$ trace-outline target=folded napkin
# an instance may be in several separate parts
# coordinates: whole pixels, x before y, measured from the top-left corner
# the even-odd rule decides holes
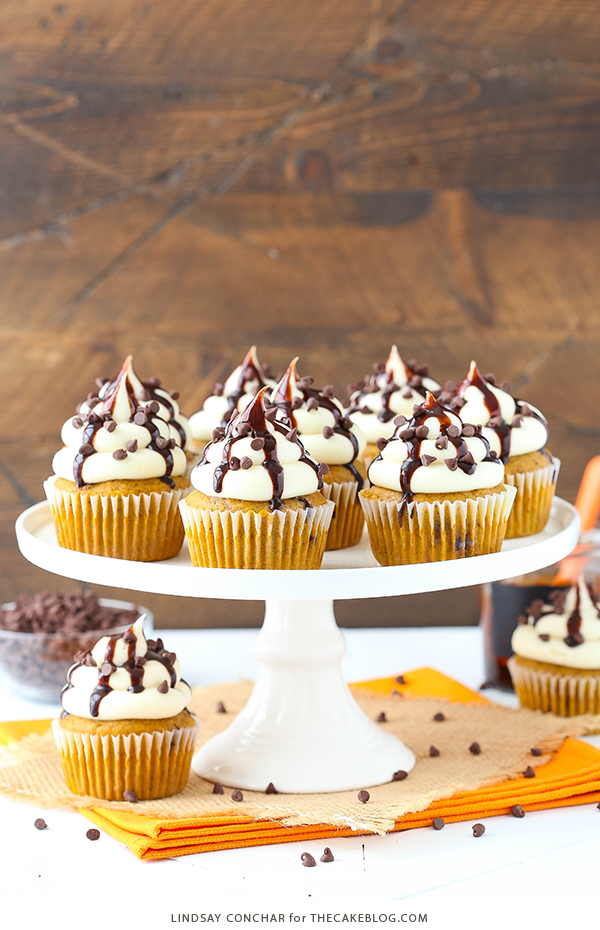
[[[268,796],[271,812],[265,816],[265,801],[256,793],[248,794],[248,810],[231,810],[232,804],[210,794],[210,786],[193,776],[197,784],[207,787],[200,792],[184,794],[155,804],[156,814],[140,813],[132,805],[99,803],[87,798],[80,810],[90,821],[127,846],[141,859],[158,859],[222,849],[296,841],[318,840],[377,832],[396,831],[430,825],[435,817],[442,817],[446,822],[470,820],[508,813],[518,803],[526,811],[600,801],[600,751],[564,734],[597,731],[598,719],[557,718],[526,711],[513,712],[489,703],[484,697],[430,668],[405,672],[405,684],[394,678],[365,682],[352,686],[358,701],[372,714],[380,706],[395,708],[404,728],[417,708],[429,727],[424,742],[430,741],[432,731],[439,746],[451,745],[458,727],[463,740],[472,718],[479,730],[488,718],[491,732],[507,719],[518,720],[525,738],[540,734],[539,744],[544,748],[544,758],[525,757],[525,763],[535,765],[536,778],[514,777],[520,769],[511,762],[506,769],[509,779],[496,776],[496,784],[485,783],[474,790],[452,791],[442,799],[429,789],[412,803],[404,801],[402,816],[393,817],[393,792],[402,793],[412,779],[371,790],[373,805],[358,805],[364,821],[347,816],[357,792],[312,796]],[[237,685],[200,690],[194,694],[201,714],[210,729],[208,717],[217,694],[236,694],[243,705],[247,691]],[[0,725],[0,743],[46,729],[50,721],[26,721]],[[456,730],[431,722],[432,711],[444,707]],[[381,816],[378,825],[367,829],[366,808],[376,809],[379,792]],[[292,802],[300,798],[315,806],[308,818],[302,810],[290,817]],[[25,742],[31,757],[44,738],[37,736]],[[466,750],[464,766],[483,763],[484,756],[470,757]],[[444,750],[438,762],[448,766],[457,765]],[[446,783],[458,788],[461,782],[446,773]],[[177,816],[169,816],[169,803],[180,808]],[[421,771],[428,769],[421,747]],[[477,783],[470,775],[461,784]],[[229,722],[219,715],[219,726]],[[416,700],[404,702],[400,696]],[[40,802],[33,793],[29,799]]]

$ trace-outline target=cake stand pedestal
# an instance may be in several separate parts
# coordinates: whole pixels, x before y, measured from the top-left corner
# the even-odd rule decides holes
[[[40,503],[28,509],[17,519],[16,532],[21,553],[33,564],[64,577],[147,592],[213,598],[266,600],[265,622],[257,638],[256,653],[261,667],[249,702],[226,730],[209,740],[194,757],[193,770],[202,777],[234,787],[264,791],[271,781],[279,792],[324,792],[363,788],[390,781],[397,770],[410,771],[415,762],[412,751],[365,716],[356,703],[342,677],[340,664],[344,653],[344,639],[334,619],[334,599],[372,598],[446,589],[498,580],[543,568],[567,556],[577,544],[580,519],[571,504],[556,498],[546,530],[532,537],[506,541],[500,553],[457,560],[406,566],[380,567],[372,555],[366,535],[355,548],[326,553],[321,570],[275,570],[201,569],[192,566],[186,548],[174,559],[158,563],[144,563],[95,556],[58,548],[48,503]]]

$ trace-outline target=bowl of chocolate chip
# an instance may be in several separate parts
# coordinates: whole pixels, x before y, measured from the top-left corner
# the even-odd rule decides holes
[[[147,609],[126,601],[98,598],[90,591],[21,593],[14,602],[2,605],[0,612],[0,679],[3,685],[29,700],[57,703],[69,669],[77,652],[90,650],[101,636],[122,634],[141,614],[145,614],[144,631],[151,634],[153,627],[153,616]]]

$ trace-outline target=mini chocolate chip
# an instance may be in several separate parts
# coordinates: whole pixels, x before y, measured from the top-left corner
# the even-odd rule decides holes
[[[494,687],[494,683],[489,680],[485,680],[479,687],[479,690],[484,690],[489,689]]]
[[[176,653],[172,652],[165,651],[162,656],[170,665],[174,665],[175,662],[177,657],[176,658]]]
[[[325,426],[322,430],[322,435],[323,433],[324,438],[328,439],[331,438],[334,434],[334,429],[329,426]]]
[[[251,441],[250,446],[252,450],[256,451],[260,451],[264,446],[264,438],[256,437]]]
[[[285,437],[287,441],[293,443],[297,442],[298,433],[298,429],[299,428],[295,427],[287,433]]]
[[[490,448],[489,455],[492,459],[494,459],[498,458],[498,454],[495,450],[491,449]]]
[[[402,415],[398,415],[400,416],[395,417],[393,422],[396,426],[400,426],[404,425],[407,421],[406,417]]]
[[[507,381],[503,381],[500,386],[503,391],[510,394],[512,393],[512,387],[511,383]]]
[[[439,712],[434,715],[433,720],[437,722],[441,722],[446,720],[444,713]]]
[[[232,471],[236,471],[240,469],[241,465],[240,459],[236,456],[232,456],[229,463]]]
[[[413,439],[415,436],[415,431],[412,427],[408,427],[400,432],[398,435],[401,440],[406,441]]]
[[[370,796],[369,792],[365,790],[360,790],[357,796],[357,797],[360,802],[364,804],[368,802],[370,798]]]
[[[325,464],[326,463],[321,463],[318,467],[317,475],[320,478],[324,477],[330,470],[329,465]]]
[[[152,396],[151,391],[146,388],[144,388],[141,392],[140,396],[141,400],[145,401],[149,401],[150,400]]]
[[[450,403],[450,407],[454,410],[460,410],[466,403],[465,399],[458,396],[454,396]]]
[[[126,790],[123,794],[123,800],[133,803],[137,802],[138,800],[136,793],[132,790]]]
[[[136,656],[134,660],[134,662],[135,666],[140,667],[141,667],[146,664],[147,660],[145,656]]]
[[[168,443],[168,439],[164,437],[160,436],[155,440],[155,443],[158,449],[163,449],[167,447]]]
[[[457,456],[452,458],[448,458],[444,460],[445,464],[450,471],[455,471],[458,467],[458,460]]]
[[[319,405],[318,400],[314,397],[310,397],[307,402],[306,406],[308,411],[310,411],[318,409]]]
[[[381,437],[376,440],[376,445],[379,451],[381,452],[388,444],[389,442],[390,441],[382,437]]]
[[[511,424],[511,428],[519,428],[521,427],[523,422],[524,422],[524,417],[520,415],[517,415],[513,420]]]
[[[312,867],[316,866],[316,862],[314,858],[310,853],[305,852],[301,854],[301,861],[303,866],[308,867]]]
[[[549,634],[539,634],[539,638],[540,640],[545,642],[549,641],[550,637]]]
[[[460,457],[460,463],[466,465],[474,465],[475,463],[474,457],[470,451],[469,451]]]
[[[537,747],[533,747],[530,751],[531,755],[535,757],[539,757],[543,755],[543,751],[541,748]]]
[[[221,427],[216,427],[212,432],[212,440],[215,442],[219,442],[224,438],[225,434],[225,430]]]
[[[117,423],[113,420],[107,420],[104,424],[104,428],[110,433],[111,433],[116,429],[117,425]]]
[[[334,861],[334,857],[329,847],[325,847],[323,854],[320,858],[320,861],[325,863]]]
[[[383,711],[379,713],[379,714],[376,718],[375,722],[380,723],[386,723],[387,719],[385,711]]]
[[[95,452],[94,446],[89,443],[83,443],[79,448],[79,454],[85,455],[89,455]]]
[[[432,826],[434,830],[438,831],[442,829],[445,825],[445,820],[441,817],[435,817],[432,822]]]
[[[223,702],[219,701],[216,706],[216,713],[223,714],[227,713],[226,707],[225,706]]]
[[[148,404],[148,408],[152,413],[157,414],[159,411],[159,406],[158,402],[154,401],[153,401]]]
[[[101,667],[100,672],[103,677],[107,677],[111,675],[114,669],[113,666],[110,662],[105,662]]]
[[[519,818],[523,818],[525,815],[525,811],[521,805],[516,805],[511,808],[511,813],[513,817]]]
[[[100,830],[93,828],[86,831],[86,837],[90,840],[94,841],[100,839]]]
[[[426,467],[436,461],[435,456],[424,454],[420,456],[420,460],[423,466]]]
[[[443,405],[448,405],[452,400],[452,395],[449,391],[444,391],[439,393],[438,401]]]
[[[417,417],[426,412],[425,408],[420,404],[416,404],[414,405],[413,406],[413,417]]]
[[[444,450],[448,448],[448,440],[447,436],[439,436],[435,443],[435,448],[439,450]]]
[[[574,647],[580,645],[584,642],[583,636],[580,631],[576,631],[564,639],[565,644],[569,647]]]
[[[34,822],[34,827],[38,830],[43,830],[47,828],[47,824],[44,819],[40,818],[37,818]]]
[[[112,457],[116,460],[123,460],[127,458],[128,453],[123,449],[118,449],[113,452]]]
[[[394,773],[393,772],[392,780],[395,781],[401,781],[407,778],[409,773],[403,770],[399,770]]]
[[[368,415],[373,413],[372,409],[365,405],[361,407],[359,412],[363,414]]]
[[[220,382],[216,382],[213,386],[213,395],[216,396],[222,396],[224,392],[224,384]]]
[[[519,614],[517,617],[517,625],[523,625],[527,624],[527,617],[523,614]]]
[[[294,397],[293,401],[292,402],[292,408],[293,410],[297,409],[302,406],[303,402],[302,398],[298,397]]]
[[[265,418],[271,423],[275,421],[277,417],[278,411],[278,407],[274,406],[265,411]]]
[[[426,425],[422,425],[416,428],[415,433],[416,437],[420,439],[426,439],[429,433],[429,429]]]
[[[146,384],[153,388],[155,388],[160,387],[161,383],[160,379],[156,377],[152,377],[148,379],[147,380]]]
[[[488,423],[490,427],[494,428],[498,427],[502,425],[502,418],[500,415],[496,415],[492,417],[491,417]]]
[[[469,751],[474,755],[477,755],[481,754],[481,747],[479,743],[477,742],[473,742],[469,747]]]
[[[91,655],[92,654],[87,654],[84,659],[83,661],[83,665],[87,667],[96,667],[96,663],[94,659]]]
[[[72,426],[77,429],[83,427],[83,422],[82,418],[78,417],[74,417],[71,422],[72,422]]]
[[[131,630],[127,630],[123,635],[122,639],[125,643],[129,643],[136,642],[137,640],[135,635]]]
[[[453,392],[457,390],[457,385],[454,381],[450,380],[448,380],[445,384],[444,386],[446,391],[449,392]]]
[[[486,374],[485,373],[484,378],[485,380],[493,384],[495,384],[496,380],[496,377],[494,373],[490,372]]]
[[[460,431],[458,426],[453,424],[447,428],[446,433],[448,437],[452,438],[456,438],[460,435]]]
[[[536,777],[536,773],[534,769],[530,766],[527,766],[527,767],[523,774],[525,778],[531,778]]]
[[[236,789],[232,792],[231,797],[233,801],[239,802],[243,801],[243,794],[241,790],[237,789]]]
[[[322,389],[322,393],[326,398],[330,399],[335,396],[335,389],[333,385],[327,383]]]
[[[395,681],[396,683],[402,685],[406,685],[407,683],[403,675],[400,675],[396,676]]]
[[[244,456],[241,460],[241,468],[246,470],[252,467],[253,466],[253,462],[251,458],[247,456]]]
[[[242,438],[251,434],[252,430],[251,426],[248,422],[244,422],[239,426],[238,431],[238,435]]]
[[[167,681],[165,680],[157,687],[157,691],[162,694],[166,694],[169,690],[169,686]]]
[[[265,794],[277,794],[279,793],[275,787],[272,782],[270,782],[265,790]]]
[[[463,427],[463,435],[467,437],[471,437],[475,435],[475,428],[473,425],[469,424],[464,424]]]
[[[175,390],[172,390],[168,392],[173,400],[178,400],[180,396],[179,392]]]
[[[147,423],[148,417],[145,411],[139,410],[134,417],[134,423],[138,425],[144,425]]]
[[[477,823],[472,826],[473,836],[478,837],[482,836],[485,832],[485,827],[482,823]]]
[[[217,782],[215,782],[213,786],[213,794],[217,794],[220,795],[224,794],[224,789],[223,785]]]
[[[402,395],[403,399],[412,399],[413,395],[412,391],[409,389],[405,391],[404,391]]]
[[[440,756],[440,752],[434,745],[430,746],[429,753],[430,757],[436,757]]]
[[[138,444],[137,440],[133,439],[135,440],[130,440],[126,442],[126,450],[129,452],[134,453],[136,452],[138,448]]]

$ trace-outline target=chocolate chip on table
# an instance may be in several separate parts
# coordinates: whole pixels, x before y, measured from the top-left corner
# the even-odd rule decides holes
[[[401,781],[407,778],[409,773],[403,770],[399,770],[395,772],[394,771],[392,778],[393,781]]]
[[[86,831],[86,837],[90,840],[94,841],[100,839],[100,830],[93,828]]]
[[[432,826],[434,830],[438,831],[442,829],[445,825],[444,819],[440,817],[435,817],[432,822]]]
[[[223,702],[219,701],[216,706],[216,713],[220,714],[224,714],[227,713],[226,707],[225,706]]]
[[[402,685],[406,685],[407,683],[403,675],[398,675],[395,679],[395,683]]]
[[[513,817],[518,818],[523,818],[525,815],[525,811],[521,805],[516,805],[511,808],[511,813]]]
[[[270,782],[265,790],[265,794],[277,794],[279,793],[272,782]]]
[[[330,848],[329,847],[325,847],[323,854],[320,858],[320,862],[330,862],[334,861],[334,857]]]
[[[537,747],[533,747],[530,751],[531,755],[535,757],[538,757],[543,755],[543,751],[541,748]]]
[[[434,715],[433,720],[437,722],[442,722],[446,719],[444,714],[440,712],[439,712]]]
[[[133,803],[137,802],[138,800],[136,793],[132,790],[126,790],[123,794],[123,800]]]
[[[387,719],[385,711],[382,711],[377,717],[375,722],[380,723],[386,723]]]
[[[38,830],[43,830],[47,828],[47,824],[43,818],[37,818],[34,822],[34,827]]]
[[[489,689],[494,687],[494,685],[492,681],[486,680],[479,686],[479,690],[484,690]]]
[[[236,789],[232,792],[231,796],[232,800],[233,800],[238,802],[243,801],[243,794],[241,790],[237,789]]]
[[[369,792],[365,790],[360,790],[357,796],[359,801],[364,804],[368,802],[370,798],[370,796]]]
[[[430,746],[429,753],[430,757],[436,757],[440,756],[440,752],[434,745]]]
[[[523,774],[525,778],[531,778],[536,777],[536,773],[534,769],[530,766],[527,766],[527,767]]]
[[[485,827],[482,823],[477,823],[472,826],[473,836],[478,837],[482,836],[485,832]]]
[[[481,747],[479,743],[475,741],[469,746],[469,750],[473,755],[477,755],[481,754]]]
[[[217,782],[215,782],[213,786],[213,794],[217,794],[221,795],[224,794],[224,789],[223,785]]]
[[[316,866],[316,862],[314,858],[310,853],[304,852],[301,856],[302,865],[306,867],[312,867]]]

